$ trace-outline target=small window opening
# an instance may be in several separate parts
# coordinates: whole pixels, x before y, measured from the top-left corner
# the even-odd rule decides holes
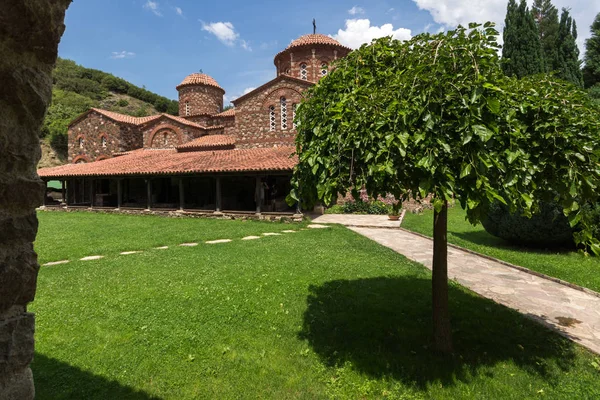
[[[275,110],[275,106],[271,105],[269,108],[270,114],[270,131],[274,131],[276,128],[276,121]]]
[[[303,63],[300,66],[300,77],[302,80],[306,80],[308,79],[308,75],[307,64]]]

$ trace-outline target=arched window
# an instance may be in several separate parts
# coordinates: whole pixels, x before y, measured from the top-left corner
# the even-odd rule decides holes
[[[281,97],[280,101],[281,117],[281,129],[283,130],[287,130],[288,126],[287,113],[287,100],[285,97]]]
[[[168,144],[168,132],[164,132],[163,137],[164,146],[166,147]]]
[[[104,148],[108,147],[107,146],[107,141],[106,137],[102,136],[101,139],[101,146]]]
[[[270,131],[274,131],[276,128],[276,121],[275,110],[275,106],[271,105],[269,108],[270,114]]]
[[[307,80],[308,78],[308,74],[307,65],[306,63],[302,63],[300,66],[300,78],[303,80]]]
[[[322,63],[321,66],[321,76],[326,76],[328,73],[328,65],[326,63]]]
[[[79,148],[83,148],[84,146],[84,140],[81,136],[78,140]]]
[[[292,105],[293,119],[293,127],[295,130],[297,126],[296,123],[296,115],[297,105],[299,105],[295,103]]]
[[[185,115],[188,116],[191,114],[191,108],[189,102],[186,101],[185,104]]]

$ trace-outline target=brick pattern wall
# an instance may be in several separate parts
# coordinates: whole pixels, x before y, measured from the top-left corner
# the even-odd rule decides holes
[[[222,134],[229,135],[235,135],[236,125],[236,120],[235,116],[230,116],[232,117],[219,117],[214,119],[213,125],[220,125],[224,126],[224,128],[222,132]],[[210,133],[215,133],[215,130]]]
[[[98,113],[92,111],[85,117],[70,127],[68,134],[68,158],[69,162],[75,162],[81,160],[88,162],[97,160],[99,158],[111,157],[113,153],[132,150],[143,146],[141,135],[137,128],[126,124],[120,124]],[[79,138],[83,139],[83,147],[80,146]],[[105,146],[103,146],[103,137],[105,140]]]
[[[307,85],[289,80],[283,80],[267,87],[262,91],[248,98],[243,99],[241,103],[236,103],[235,129],[231,129],[236,134],[236,147],[240,148],[255,147],[270,147],[290,144],[295,140],[296,131],[293,127],[293,105],[300,103],[302,94],[306,90]],[[282,129],[281,118],[281,108],[280,101],[283,96],[287,101],[287,129]],[[270,112],[269,108],[272,104],[275,108],[275,129],[271,131],[270,120]]]
[[[286,74],[301,79],[301,64],[305,63],[307,66],[307,80],[311,82],[316,83],[322,77],[321,70],[321,66],[324,62],[329,66],[333,60],[344,57],[350,52],[346,49],[328,45],[315,45],[310,46],[295,48],[289,50],[279,55],[275,61],[277,68],[277,75]]]
[[[202,114],[209,114],[213,115],[221,112],[223,108],[223,100],[224,92],[223,90],[212,86],[200,85],[196,85],[192,86],[185,86],[179,89],[179,116],[186,117],[186,102],[189,103],[190,109],[190,115],[194,116]]]
[[[143,143],[145,148],[171,148],[199,137],[205,134],[204,130],[199,129],[182,124],[165,117],[146,125],[142,129]],[[165,134],[167,135],[166,140],[165,139]]]

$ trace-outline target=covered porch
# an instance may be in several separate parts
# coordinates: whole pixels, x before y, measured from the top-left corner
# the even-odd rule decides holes
[[[172,211],[224,214],[229,213],[294,215],[301,212],[297,205],[290,207],[285,200],[291,188],[290,183],[291,174],[286,171],[281,173],[210,174],[196,174],[173,176],[98,176],[54,178],[54,182],[59,181],[61,185],[62,201],[57,201],[46,195],[44,206],[51,207],[84,208],[120,210]]]

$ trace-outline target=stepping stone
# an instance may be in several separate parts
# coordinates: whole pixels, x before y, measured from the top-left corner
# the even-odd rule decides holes
[[[298,231],[292,230],[285,230],[281,232],[285,233],[295,233]]]
[[[233,241],[230,239],[221,239],[219,240],[207,241],[206,244],[211,244],[228,243]]]
[[[266,236],[278,236],[282,234],[278,233],[264,233],[261,235]]]
[[[51,266],[56,265],[69,263],[71,261],[67,260],[60,260],[62,261],[50,262],[43,264],[43,266]]]
[[[134,254],[141,253],[141,251],[126,251],[124,252],[119,253],[122,255],[129,255]]]
[[[260,236],[249,236],[242,238],[242,240],[253,240],[260,239]]]
[[[170,248],[167,246],[161,246],[163,247],[157,247],[154,249],[163,250]]]
[[[85,261],[98,260],[104,258],[104,256],[88,256],[80,259],[80,261]]]
[[[307,228],[314,229],[320,229],[329,228],[329,226],[325,225],[315,224],[311,224],[307,226],[309,227]]]
[[[198,243],[182,243],[184,244],[180,244],[179,246],[186,247],[194,247],[198,245]]]

